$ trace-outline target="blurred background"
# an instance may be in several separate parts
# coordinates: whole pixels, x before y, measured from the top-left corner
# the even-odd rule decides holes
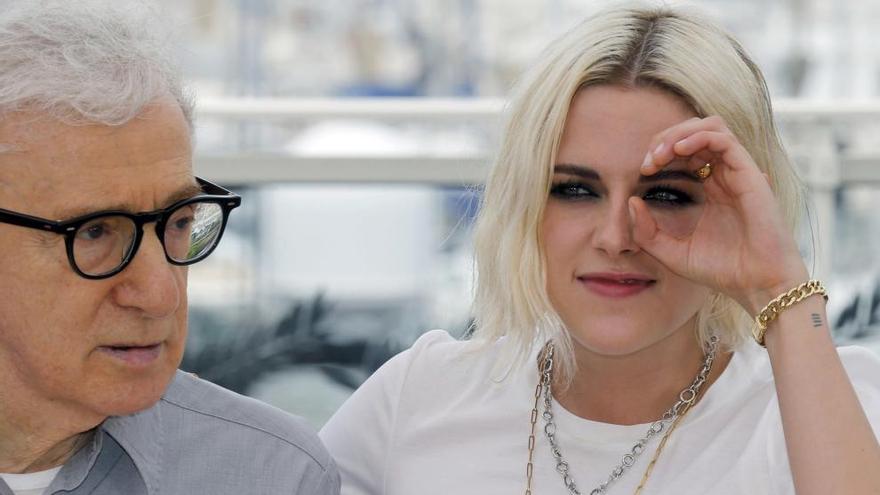
[[[430,328],[444,328],[459,336],[468,328],[472,278],[470,229],[479,197],[479,186],[497,141],[504,98],[513,82],[545,44],[606,2],[575,0],[161,0],[180,37],[182,66],[198,97],[196,172],[242,194],[244,205],[233,213],[224,241],[210,259],[190,269],[191,334],[183,367],[215,382],[304,416],[317,428],[371,372]],[[860,343],[880,352],[880,217],[874,211],[880,203],[880,57],[880,2],[869,0],[709,0],[696,2],[736,35],[766,73],[785,141],[810,188],[810,209],[803,238],[804,253],[817,275],[827,281],[832,295],[829,308],[836,338],[841,344]]]

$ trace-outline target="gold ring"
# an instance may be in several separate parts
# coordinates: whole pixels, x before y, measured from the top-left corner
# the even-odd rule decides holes
[[[709,178],[712,173],[712,163],[707,163],[695,172],[699,179],[704,181]]]

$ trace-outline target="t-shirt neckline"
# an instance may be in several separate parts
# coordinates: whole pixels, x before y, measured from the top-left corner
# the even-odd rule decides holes
[[[620,425],[600,422],[582,418],[567,410],[559,402],[553,401],[552,408],[554,418],[561,435],[570,436],[579,441],[588,442],[599,449],[605,446],[612,448],[623,446],[629,448],[645,435],[651,423],[628,425]],[[688,414],[679,427],[684,430],[689,422],[697,421],[699,417],[709,414],[722,403],[728,400],[736,387],[738,378],[748,374],[749,364],[753,359],[753,350],[746,345],[734,352],[725,370],[705,393],[702,399]],[[539,421],[543,427],[543,420],[540,414],[543,410],[539,409]]]
[[[0,476],[12,491],[47,489],[54,479],[61,470],[63,466],[59,466],[50,469],[31,473],[15,474],[0,473]]]

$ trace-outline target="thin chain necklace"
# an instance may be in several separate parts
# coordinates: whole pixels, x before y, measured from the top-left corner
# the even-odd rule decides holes
[[[634,465],[637,459],[644,451],[649,441],[665,431],[634,495],[640,494],[671,434],[696,402],[710,372],[717,352],[718,340],[717,336],[712,336],[709,342],[709,349],[704,358],[703,365],[691,385],[681,391],[677,402],[665,412],[661,418],[651,424],[645,435],[622,457],[622,461],[614,468],[606,481],[590,491],[590,495],[604,495],[609,487]],[[539,382],[535,388],[534,405],[530,415],[531,429],[528,444],[527,481],[525,495],[532,495],[533,459],[535,443],[535,432],[538,415],[539,402],[543,396],[543,406],[544,432],[549,442],[551,452],[556,461],[556,469],[570,495],[582,495],[569,471],[570,467],[563,457],[556,440],[557,429],[552,410],[552,382],[555,346],[550,342],[544,347],[539,367]]]

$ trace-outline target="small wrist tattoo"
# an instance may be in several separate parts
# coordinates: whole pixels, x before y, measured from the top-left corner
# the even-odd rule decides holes
[[[811,314],[813,326],[815,328],[821,327],[823,326],[823,322],[822,318],[819,314],[815,313]]]

